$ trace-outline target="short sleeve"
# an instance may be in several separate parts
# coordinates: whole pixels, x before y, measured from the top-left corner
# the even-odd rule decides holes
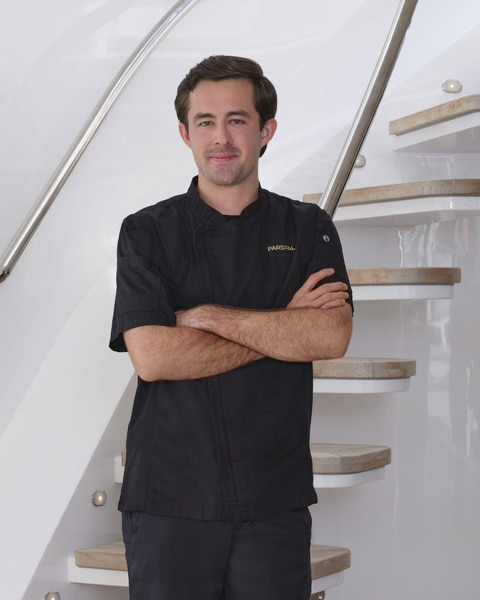
[[[176,321],[174,309],[174,290],[171,282],[162,269],[165,262],[162,257],[163,247],[154,219],[150,215],[143,213],[138,213],[125,219],[120,230],[117,251],[117,262],[116,293],[109,348],[116,351],[127,351],[122,334],[126,330],[145,325],[174,325]]]
[[[352,291],[345,264],[341,242],[336,228],[330,216],[322,209],[318,208],[317,216],[315,226],[313,250],[308,266],[306,275],[308,276],[315,272],[324,268],[332,268],[336,271],[331,277],[323,280],[320,284],[327,283],[331,281],[342,281],[348,285],[349,298],[348,302],[353,306],[353,302]]]

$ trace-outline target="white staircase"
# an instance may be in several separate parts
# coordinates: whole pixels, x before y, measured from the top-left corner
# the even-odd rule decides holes
[[[458,218],[465,215],[480,214],[480,179],[436,179],[347,190],[343,195],[336,217],[339,222],[357,226],[376,224],[392,227],[399,225]],[[411,359],[355,357],[347,357],[340,360],[314,362],[314,391],[321,399],[324,394],[355,394],[367,396],[408,390],[410,378],[415,375],[416,361]],[[383,301],[445,299],[452,298],[455,285],[461,282],[460,268],[438,265],[431,267],[407,268],[370,268],[349,270],[355,301]],[[404,141],[395,142],[397,150],[439,147],[453,140],[457,132],[461,141],[468,134],[476,137],[479,126],[480,96],[475,95],[419,112],[392,122],[391,133]],[[342,488],[379,480],[385,476],[385,467],[391,462],[391,449],[387,446],[362,444],[322,443],[314,441],[311,445],[315,488]],[[120,586],[127,586],[123,543],[119,541],[78,550],[69,560],[69,576],[71,582]],[[319,598],[319,592],[342,583],[344,570],[350,567],[350,551],[345,548],[313,544],[312,549],[312,597]],[[124,455],[116,457],[115,478],[119,483],[123,476]],[[307,194],[305,201],[318,202],[321,194]],[[422,139],[414,137],[420,130]]]

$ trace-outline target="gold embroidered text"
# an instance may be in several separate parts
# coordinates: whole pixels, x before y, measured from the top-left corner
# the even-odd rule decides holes
[[[268,252],[275,251],[294,251],[297,249],[293,246],[287,245],[272,245],[268,246]]]

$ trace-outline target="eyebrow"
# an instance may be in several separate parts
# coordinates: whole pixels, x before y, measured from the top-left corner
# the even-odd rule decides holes
[[[244,110],[239,109],[237,110],[228,111],[225,116],[227,117],[238,116],[242,116],[250,119],[251,117],[250,113]],[[216,116],[211,113],[198,113],[193,117],[193,121],[196,121],[208,118],[216,118],[214,117]]]

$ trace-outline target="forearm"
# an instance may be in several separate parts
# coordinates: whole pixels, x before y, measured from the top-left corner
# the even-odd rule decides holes
[[[323,269],[311,275],[293,296],[286,310],[255,311],[205,305],[177,312],[177,327],[155,326],[138,327],[124,332],[125,342],[135,368],[140,377],[146,381],[195,379],[223,373],[258,360],[266,356],[286,361],[307,361],[341,356],[345,353],[351,334],[351,308],[345,304],[348,297],[345,283],[333,282],[316,287],[323,279],[333,274],[333,269]]]
[[[326,310],[311,308],[301,308],[278,310],[255,311],[209,305],[199,306],[180,315],[181,324],[215,334],[235,343],[250,349],[262,355],[285,361],[309,361],[340,357],[345,354],[351,335],[352,318],[351,307],[347,304],[343,307]]]
[[[137,328],[124,332],[125,342],[135,368],[139,376],[146,381],[195,379],[214,375],[225,372],[250,363],[263,357],[257,352],[211,333],[188,327],[178,327],[146,326]]]

